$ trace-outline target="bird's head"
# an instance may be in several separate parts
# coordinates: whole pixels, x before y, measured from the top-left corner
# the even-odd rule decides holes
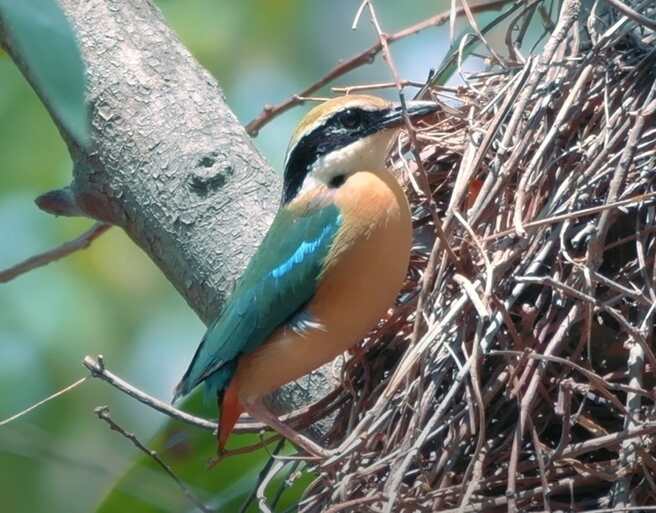
[[[376,171],[384,169],[388,146],[396,130],[404,123],[401,105],[391,103],[379,97],[360,95],[349,95],[330,100],[314,108],[301,120],[290,141],[285,161],[283,204],[288,203],[302,192],[320,185],[335,189],[343,184],[350,175],[358,171]],[[437,111],[437,103],[421,101],[412,101],[406,103],[406,110],[411,120]]]

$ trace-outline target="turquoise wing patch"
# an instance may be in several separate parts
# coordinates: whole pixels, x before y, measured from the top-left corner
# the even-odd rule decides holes
[[[314,295],[323,264],[341,223],[341,217],[336,206],[330,205],[301,216],[294,215],[284,208],[278,212],[267,234],[238,283],[222,314],[211,324],[195,354],[189,367],[175,391],[175,397],[186,395],[204,380],[210,393],[219,392],[227,386],[235,369],[235,360],[240,354],[252,351],[264,342],[272,332],[284,323],[290,321],[297,327],[311,320],[293,321],[303,307]]]

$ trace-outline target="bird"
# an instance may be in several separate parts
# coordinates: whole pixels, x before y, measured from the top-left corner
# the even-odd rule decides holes
[[[230,434],[242,412],[268,425],[311,456],[326,457],[326,450],[284,423],[265,405],[263,398],[283,385],[297,379],[337,357],[361,340],[393,304],[406,276],[412,241],[411,210],[402,187],[386,165],[386,158],[392,141],[407,118],[411,120],[427,116],[437,111],[437,104],[429,101],[408,101],[403,105],[370,95],[347,95],[331,99],[311,109],[303,118],[291,136],[285,159],[281,202],[270,228],[237,283],[221,313],[209,326],[174,394],[174,401],[186,395],[203,382],[209,395],[217,398],[219,410],[218,455],[223,453]]]

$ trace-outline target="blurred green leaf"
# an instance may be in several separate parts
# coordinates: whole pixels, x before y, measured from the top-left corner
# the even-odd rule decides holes
[[[78,45],[72,28],[55,0],[0,0],[0,13],[13,43],[20,57],[26,64],[37,87],[49,101],[56,116],[79,145],[86,146],[89,142],[89,127],[86,107],[84,102],[85,82],[85,72]]]
[[[216,454],[216,439],[210,432],[170,419],[147,446],[155,451],[172,467],[178,478],[190,488],[196,497],[203,501],[209,508],[224,513],[237,513],[257,483],[258,475],[269,459],[269,452],[263,449],[227,458],[211,469],[207,469],[207,462]],[[140,455],[136,461],[117,482],[98,507],[95,513],[173,513],[198,511],[184,496],[176,483],[148,456]],[[276,508],[281,511],[298,501],[313,476],[306,472],[290,486],[284,482],[285,490]],[[182,409],[196,415],[209,416],[215,413],[213,406],[209,406],[203,401],[202,392],[197,392],[181,405]],[[260,439],[257,435],[233,435],[229,443],[230,449],[258,443]],[[276,490],[283,485],[282,478],[273,481],[270,490]],[[258,511],[254,504],[248,512]],[[121,443],[113,439],[107,443]],[[117,435],[108,433],[108,437]],[[273,450],[273,444],[267,450]]]

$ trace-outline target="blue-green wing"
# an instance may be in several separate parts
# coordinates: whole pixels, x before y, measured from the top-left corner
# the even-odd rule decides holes
[[[298,313],[314,294],[322,266],[341,221],[337,207],[330,205],[299,216],[282,207],[276,216],[267,234],[238,283],[229,301],[221,315],[209,328],[195,354],[189,367],[175,391],[176,397],[185,395],[204,380],[211,392],[217,392],[226,387],[234,371],[237,357],[242,353],[252,351],[265,341],[274,330]]]

